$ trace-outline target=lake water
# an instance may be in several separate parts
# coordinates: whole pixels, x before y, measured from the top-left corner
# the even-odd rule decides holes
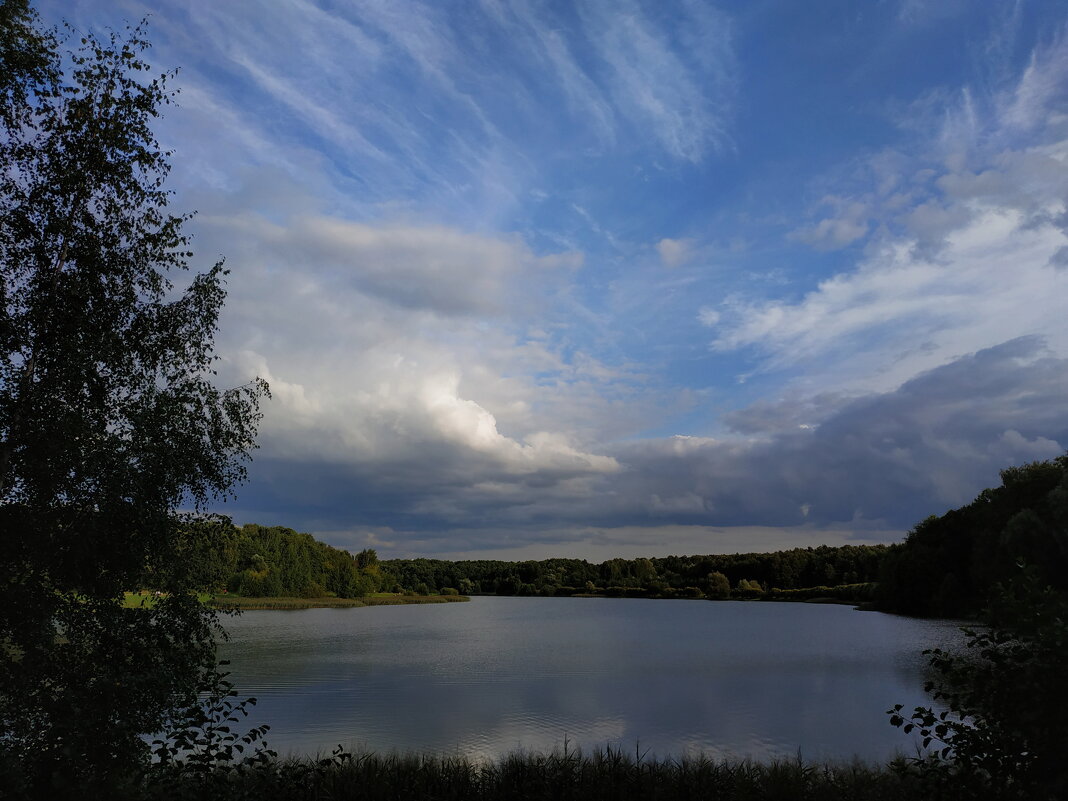
[[[889,724],[885,711],[895,704],[926,705],[924,648],[960,640],[955,623],[904,618],[834,605],[670,600],[475,597],[469,603],[249,612],[226,622],[232,639],[219,648],[241,693],[259,698],[251,722],[271,724],[268,742],[281,754],[327,752],[339,743],[357,749],[494,756],[519,748],[546,752],[567,743],[587,749],[609,745],[662,757],[703,752],[716,756],[802,756],[813,759],[885,761],[897,751],[915,753],[910,740]]]

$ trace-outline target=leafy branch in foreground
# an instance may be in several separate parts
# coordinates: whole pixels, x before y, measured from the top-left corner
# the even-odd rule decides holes
[[[1022,568],[1018,579],[1000,588],[983,617],[989,625],[965,630],[967,650],[953,653],[940,649],[925,651],[940,679],[927,683],[942,711],[920,706],[907,716],[899,704],[890,711],[891,723],[907,733],[919,732],[924,749],[934,745],[934,752],[914,760],[912,766],[928,781],[931,792],[959,797],[963,787],[997,798],[1063,798],[1068,792],[1068,770],[1063,749],[1068,740],[1068,682],[1068,598],[1040,582],[1032,568]]]
[[[233,684],[226,679],[226,674],[215,673],[209,694],[186,709],[177,711],[168,722],[165,736],[152,742],[152,751],[155,761],[146,773],[145,788],[150,796],[179,790],[198,798],[203,790],[235,775],[242,775],[255,768],[267,769],[277,757],[277,753],[269,749],[263,738],[270,727],[266,725],[252,727],[243,734],[239,733],[251,707],[257,703],[255,698],[238,699]]]

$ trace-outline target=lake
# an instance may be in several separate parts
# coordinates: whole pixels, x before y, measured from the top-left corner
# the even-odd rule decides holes
[[[859,611],[840,605],[669,600],[477,597],[466,603],[288,611],[252,611],[225,622],[232,640],[219,646],[240,692],[260,700],[249,722],[271,724],[267,742],[281,754],[327,752],[336,745],[381,752],[412,751],[490,757],[517,749],[548,751],[567,742],[586,750],[607,745],[662,757],[703,752],[715,756],[802,756],[809,759],[885,761],[897,751],[915,753],[911,740],[889,724],[885,711],[895,704],[926,705],[924,648],[960,641],[957,624]]]

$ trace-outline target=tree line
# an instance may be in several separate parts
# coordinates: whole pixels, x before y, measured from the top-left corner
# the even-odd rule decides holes
[[[189,542],[181,561],[183,570],[198,570],[197,584],[247,596],[285,597],[360,597],[377,591],[428,594],[457,592],[464,595],[561,596],[596,594],[624,597],[742,599],[806,599],[817,595],[868,603],[882,610],[922,616],[967,617],[979,612],[995,588],[1013,576],[1020,562],[1032,565],[1052,588],[1068,592],[1068,468],[1068,456],[1052,460],[1008,468],[1001,473],[1002,485],[982,491],[972,503],[920,522],[900,544],[797,548],[771,553],[719,554],[606,560],[600,563],[568,558],[520,561],[415,559],[380,560],[371,548],[355,554],[329,546],[293,529],[250,524],[205,534],[213,524],[187,526]]]
[[[445,593],[533,596],[560,596],[590,594],[637,597],[746,598],[794,594],[810,590],[832,595],[868,585],[877,578],[882,561],[891,549],[883,545],[800,548],[775,553],[681,556],[660,558],[612,559],[599,563],[577,559],[555,558],[533,561],[406,559],[380,560],[372,548],[355,554],[318,542],[312,535],[284,527],[249,524],[238,527],[216,521],[192,522],[184,524],[179,568],[197,585],[250,597],[360,597],[379,591],[423,595]],[[150,572],[142,577],[145,588],[153,588],[161,576]]]
[[[660,558],[612,559],[599,563],[578,559],[559,558],[513,562],[494,560],[452,561],[422,558],[385,560],[381,563],[384,576],[397,588],[430,593],[452,587],[462,593],[531,596],[598,594],[638,597],[746,598],[818,587],[828,592],[837,587],[856,587],[876,581],[888,545],[802,548],[770,553],[671,556]]]

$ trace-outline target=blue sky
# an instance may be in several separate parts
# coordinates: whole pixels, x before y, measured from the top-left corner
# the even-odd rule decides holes
[[[199,211],[190,226],[201,267],[224,255],[233,273],[218,343],[224,382],[267,377],[273,390],[248,482],[224,509],[239,522],[288,525],[347,548],[376,547],[382,556],[504,557],[663,555],[895,540],[921,518],[967,502],[1006,466],[1056,456],[1068,449],[1068,16],[1058,2],[697,2],[408,2],[274,0],[262,2],[38,2],[43,18],[97,31],[150,15],[151,62],[179,69],[180,102],[158,124],[161,141],[173,150],[175,209]]]

